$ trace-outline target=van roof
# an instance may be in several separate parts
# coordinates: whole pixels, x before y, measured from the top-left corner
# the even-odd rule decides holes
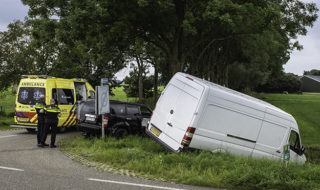
[[[244,100],[249,101],[262,106],[270,109],[274,111],[279,112],[288,116],[291,118],[293,118],[291,114],[290,114],[271,104],[256,98],[250,96],[240,92],[222,86],[205,80],[191,75],[184,73],[180,72],[176,74],[178,74],[194,80],[211,88],[225,92],[231,94],[240,98]]]

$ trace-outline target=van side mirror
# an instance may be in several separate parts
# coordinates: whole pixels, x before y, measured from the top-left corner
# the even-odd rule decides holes
[[[300,155],[304,154],[305,148],[303,145],[299,151],[299,155]]]

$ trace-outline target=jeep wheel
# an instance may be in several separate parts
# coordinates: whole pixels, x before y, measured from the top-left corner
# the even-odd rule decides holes
[[[124,128],[116,128],[114,132],[114,136],[118,139],[122,138],[128,135],[128,130]]]

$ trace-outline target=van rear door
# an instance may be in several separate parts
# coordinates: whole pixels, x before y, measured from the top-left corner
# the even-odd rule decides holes
[[[204,89],[204,87],[190,79],[190,80],[180,75],[176,75],[176,77],[172,80],[170,82],[161,96],[153,113],[151,121],[151,126],[149,126],[149,130],[159,139],[173,150],[176,151],[181,147],[181,142],[186,132],[186,131],[194,117],[201,97]]]

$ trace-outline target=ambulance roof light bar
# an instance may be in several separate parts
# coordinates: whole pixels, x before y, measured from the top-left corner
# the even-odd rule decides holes
[[[74,78],[74,80],[82,81],[87,82],[87,80],[83,78]]]
[[[46,75],[21,75],[21,78],[29,78],[33,79],[40,78],[44,79],[49,78],[54,78],[54,77]]]
[[[54,78],[52,76],[44,75],[38,75],[39,78],[45,78],[43,79],[50,78]]]

